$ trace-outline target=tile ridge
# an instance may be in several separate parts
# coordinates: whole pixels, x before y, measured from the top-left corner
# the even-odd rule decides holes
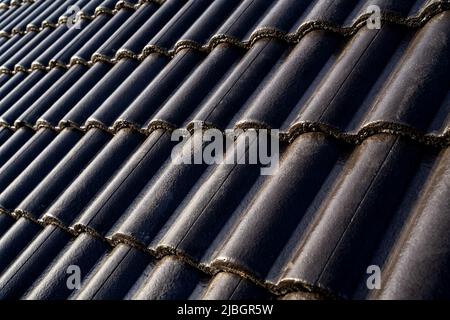
[[[113,16],[122,9],[135,10],[139,9],[142,6],[147,3],[155,3],[161,5],[167,0],[139,0],[139,2],[135,4],[131,3],[126,0],[118,0],[114,6],[114,8],[110,8],[99,6],[94,10],[94,14],[90,15],[81,11],[76,14],[77,19],[81,20],[92,21],[97,17],[103,14],[109,15]],[[59,26],[67,23],[69,17],[65,15],[61,15],[56,22],[46,20],[42,21],[40,25],[32,24],[28,24],[25,29],[13,28],[10,32],[6,31],[0,31],[0,37],[10,38],[11,37],[18,34],[20,35],[24,35],[30,32],[40,32],[47,28],[55,29]],[[30,1],[34,2],[36,0],[26,0]]]
[[[153,53],[157,53],[172,58],[179,52],[185,49],[192,49],[207,54],[220,44],[226,44],[249,51],[260,39],[272,39],[282,41],[290,45],[296,45],[309,33],[313,31],[324,31],[333,33],[345,37],[349,37],[355,34],[366,25],[366,21],[371,16],[368,14],[363,14],[356,19],[352,25],[347,27],[338,25],[327,21],[308,21],[300,25],[297,31],[290,33],[274,28],[267,27],[254,30],[248,40],[244,41],[232,36],[225,34],[215,34],[204,44],[188,39],[181,39],[177,41],[173,48],[166,48],[156,45],[151,44],[144,47],[140,53],[136,53],[126,48],[122,48],[118,50],[114,57],[109,57],[103,54],[97,52],[92,55],[89,61],[81,57],[76,56],[72,56],[68,64],[55,60],[51,60],[47,66],[35,61],[29,67],[16,64],[13,70],[5,66],[0,66],[0,74],[14,74],[20,72],[32,73],[35,70],[41,70],[47,72],[55,68],[59,68],[68,69],[77,64],[81,64],[91,68],[97,62],[102,62],[110,64],[115,64],[124,59],[131,59],[139,61],[143,61],[146,57]],[[404,17],[394,12],[381,12],[381,20],[386,23],[403,26],[414,29],[422,27],[437,15],[450,10],[450,0],[443,0],[433,3],[423,9],[420,13],[415,16]],[[144,0],[147,1],[161,1],[159,0]]]
[[[414,127],[401,123],[385,121],[377,121],[369,122],[360,127],[357,131],[343,131],[327,123],[310,121],[296,122],[287,129],[279,132],[280,140],[290,144],[303,134],[312,133],[321,133],[329,137],[350,145],[359,145],[368,138],[375,135],[384,134],[402,137],[420,145],[436,147],[440,149],[444,149],[450,146],[450,127],[446,128],[442,133],[425,133]],[[0,120],[0,128],[5,128],[14,132],[23,127],[36,131],[45,128],[56,132],[60,132],[65,129],[73,129],[84,133],[95,128],[101,130],[115,136],[121,129],[127,129],[145,136],[148,136],[156,130],[161,129],[171,132],[177,129],[186,129],[192,132],[194,124],[198,124],[204,129],[214,128],[225,132],[225,130],[211,123],[195,120],[191,121],[186,127],[178,127],[164,120],[152,120],[145,128],[136,123],[119,119],[114,122],[111,127],[97,120],[88,120],[83,124],[79,124],[69,120],[62,120],[56,126],[42,119],[33,124],[22,121],[17,121],[12,125]],[[263,123],[255,121],[241,121],[236,124],[232,130],[239,130],[262,129],[273,130],[275,129]]]

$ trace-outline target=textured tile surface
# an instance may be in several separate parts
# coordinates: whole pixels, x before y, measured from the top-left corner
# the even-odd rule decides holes
[[[450,148],[450,1],[339,0],[304,1],[292,0],[163,0],[141,1],[29,0],[0,2],[0,298],[29,299],[318,299],[331,298],[380,299],[417,299],[450,298]],[[173,128],[193,128],[195,123],[222,130],[263,128],[280,129],[280,165],[272,176],[261,176],[259,165],[175,165],[171,160]],[[367,290],[367,269],[371,264],[381,266],[381,290]],[[79,265],[82,278],[80,290],[69,290],[66,284],[68,266]],[[367,7],[374,4],[381,8],[381,29],[367,28]],[[76,27],[68,28],[75,14],[67,8],[80,8]]]

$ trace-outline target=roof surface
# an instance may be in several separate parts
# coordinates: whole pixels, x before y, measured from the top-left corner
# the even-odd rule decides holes
[[[26,1],[1,1],[0,12],[0,298],[47,299],[295,299],[349,298],[365,299],[450,298],[450,49],[450,1],[338,0],[305,1],[291,0],[170,0],[164,1],[32,0]],[[269,128],[281,130],[281,162],[272,176],[260,176],[259,165],[175,165],[171,160],[171,131],[176,128],[191,128],[194,123],[222,130],[233,128]],[[367,8],[371,3],[381,7],[382,29],[367,28]],[[369,290],[366,284],[369,265],[382,268],[381,290]],[[76,265],[81,269],[81,287],[75,291],[67,288],[68,267]],[[78,24],[70,29],[71,16],[65,13],[71,4],[80,8]]]

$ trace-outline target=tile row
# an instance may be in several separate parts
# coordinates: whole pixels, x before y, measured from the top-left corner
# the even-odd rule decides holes
[[[49,1],[43,0],[39,0],[20,7],[15,10],[0,13],[1,25],[0,37],[7,38],[1,42],[7,44],[10,37],[10,42],[16,44],[19,40],[23,43],[29,41],[39,33],[45,31],[47,36],[52,29],[56,29],[60,26],[67,26],[69,20],[76,18],[78,22],[82,20],[90,21],[103,14],[114,15],[120,10],[124,8],[128,10],[136,10],[145,2],[163,3],[157,0],[129,1],[105,0],[107,1],[65,0]],[[73,20],[72,25],[77,24]],[[26,36],[26,40],[22,40]],[[26,34],[33,33],[30,35]]]
[[[306,132],[319,131],[349,143],[358,144],[368,136],[385,132],[408,137],[421,143],[443,147],[448,146],[450,139],[449,118],[450,102],[449,77],[450,71],[449,44],[450,12],[444,12],[434,17],[420,30],[387,24],[379,30],[360,29],[350,40],[318,29],[309,33],[294,47],[276,39],[260,39],[247,51],[226,44],[220,44],[208,55],[190,48],[183,49],[172,58],[156,53],[150,54],[141,62],[126,57],[114,65],[104,62],[96,62],[91,68],[78,63],[68,70],[56,68],[47,73],[36,69],[30,74],[20,72],[12,76],[0,75],[0,125],[6,130],[28,127],[34,130],[44,127],[59,131],[67,127],[77,128],[85,131],[93,126],[114,133],[125,126],[149,134],[158,128],[192,127],[193,123],[201,123],[224,130],[230,128],[266,127],[281,130],[286,139],[291,140]],[[144,26],[162,12],[165,4]],[[157,19],[159,27],[166,21]],[[118,41],[126,41],[121,37],[113,37]],[[171,25],[170,30],[179,30]]]
[[[19,6],[24,5],[35,2],[35,0],[4,0],[0,1],[0,10],[3,12],[10,9],[14,9]]]
[[[172,0],[160,5],[150,2],[140,3],[137,10],[130,13],[128,6],[119,6],[115,15],[101,15],[92,21],[84,20],[80,22],[79,28],[69,28],[63,24],[55,29],[46,27],[41,33],[34,28],[24,37],[19,35],[10,41],[6,39],[0,49],[7,51],[0,58],[1,72],[5,73],[30,72],[37,69],[48,71],[57,66],[65,68],[82,63],[90,66],[97,61],[118,62],[123,56],[143,60],[153,51],[172,56],[181,49],[189,47],[202,51],[210,51],[219,44],[224,42],[248,49],[253,46],[254,42],[262,38],[279,39],[290,44],[296,44],[308,33],[314,30],[325,30],[342,35],[352,35],[365,26],[368,18],[367,7],[374,1],[360,1],[356,7],[354,1],[325,1],[317,2],[279,1],[272,4],[270,1],[244,1]],[[394,4],[388,0],[381,0],[376,3],[383,8],[382,20],[395,24],[405,25],[411,28],[420,27],[432,17],[450,8],[450,1],[421,1],[421,7],[412,3]],[[85,11],[91,11],[102,1],[90,1]],[[27,50],[17,51],[10,48],[21,48],[24,43],[30,43]],[[48,49],[44,53],[42,48]]]
[[[261,165],[190,165],[173,163],[170,156],[174,146],[168,131],[157,129],[146,138],[124,128],[113,136],[95,128],[84,134],[70,129],[57,133],[45,129],[35,132],[23,127],[1,145],[0,192],[0,230],[4,230],[0,243],[0,293],[4,298],[21,296],[31,286],[30,297],[57,297],[66,289],[65,269],[67,265],[86,263],[89,271],[99,262],[99,268],[104,268],[102,256],[105,246],[131,248],[161,261],[170,260],[168,270],[178,270],[173,258],[203,274],[214,275],[220,272],[235,274],[277,296],[290,292],[310,291],[319,295],[346,298],[446,298],[450,295],[446,269],[450,250],[449,226],[449,202],[450,148],[438,149],[418,145],[396,136],[381,134],[367,138],[358,146],[343,144],[320,133],[302,134],[289,144],[282,143],[280,165],[272,176],[260,176]],[[367,268],[373,264],[382,268],[383,289],[374,293],[366,288]],[[160,286],[181,285],[180,290],[189,288],[183,281],[166,282],[158,272],[154,279]],[[153,282],[144,293],[131,293],[132,297],[154,297],[158,288]],[[109,286],[105,272],[98,272],[98,286]],[[82,247],[94,239],[92,250]],[[184,271],[175,271],[175,277],[183,277]],[[95,254],[91,261],[82,255]]]

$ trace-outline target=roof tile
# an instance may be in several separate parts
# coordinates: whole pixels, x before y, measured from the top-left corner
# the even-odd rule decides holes
[[[0,298],[47,299],[428,299],[449,298],[449,165],[450,117],[449,56],[450,4],[447,0],[391,1],[291,1],[217,0],[115,1],[50,1],[0,2],[0,251]],[[218,135],[232,129],[242,143],[254,129],[280,129],[280,166],[269,176],[259,174],[263,164],[175,164],[170,157],[177,143],[170,138],[174,129],[188,129],[196,148],[184,147],[189,157],[194,157],[208,147],[197,127],[218,129]],[[366,287],[367,266],[378,265],[382,272],[382,289],[373,291]],[[381,7],[381,29],[366,28],[369,4]],[[81,289],[67,288],[67,267],[75,265],[81,268]],[[67,28],[71,4],[79,7],[80,28]],[[240,161],[247,158],[257,141],[250,138]]]

